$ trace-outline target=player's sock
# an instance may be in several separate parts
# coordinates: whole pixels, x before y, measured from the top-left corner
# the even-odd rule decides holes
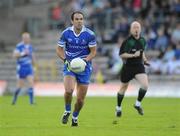
[[[140,88],[139,91],[137,100],[140,102],[141,102],[145,95],[147,91],[147,90]]]
[[[15,90],[17,91],[15,91],[13,99],[12,104],[15,104],[17,100],[18,95],[21,89],[19,88],[17,89]]]
[[[117,93],[117,106],[120,107],[121,107],[121,104],[124,97],[124,94],[121,94]]]
[[[73,114],[72,118],[72,122],[71,126],[78,126],[78,118],[79,112],[78,111],[74,111]]]
[[[32,87],[28,89],[29,98],[30,102],[30,104],[33,104],[34,102],[34,98],[33,94],[34,96],[33,92],[33,88]]]
[[[66,104],[65,107],[65,111],[69,113],[71,112],[71,104]]]
[[[73,114],[72,118],[77,120],[79,113],[78,111],[74,111]]]

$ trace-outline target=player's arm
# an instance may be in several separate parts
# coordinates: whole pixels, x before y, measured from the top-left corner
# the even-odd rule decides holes
[[[86,58],[83,59],[87,62],[92,60],[96,55],[96,51],[97,45],[96,38],[94,33],[93,32],[91,36],[90,34],[89,40],[90,39],[89,43],[88,47],[89,45],[90,52]]]
[[[65,59],[65,54],[64,56],[65,52],[64,54],[64,48],[58,45],[56,49],[56,52],[59,58],[64,61]]]
[[[20,52],[19,50],[15,49],[13,53],[13,57],[17,59],[21,57],[23,57],[29,54],[26,52]]]
[[[91,61],[96,55],[96,46],[91,47],[89,48],[90,50],[90,54],[84,59],[87,61]]]
[[[61,60],[65,63],[66,60],[65,53],[64,49],[66,44],[66,42],[65,38],[66,40],[65,35],[65,31],[63,31],[60,35],[60,36],[59,40],[57,44],[56,53]]]
[[[15,50],[13,53],[13,57],[17,59],[18,58],[22,55],[19,54],[21,53]]]

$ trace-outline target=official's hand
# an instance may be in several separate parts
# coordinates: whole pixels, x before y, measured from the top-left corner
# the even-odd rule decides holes
[[[140,50],[140,55],[142,58],[143,54],[143,50]]]
[[[140,51],[136,51],[134,54],[134,57],[139,57],[140,55]]]
[[[148,61],[144,61],[144,65],[149,66],[150,66],[150,63]]]

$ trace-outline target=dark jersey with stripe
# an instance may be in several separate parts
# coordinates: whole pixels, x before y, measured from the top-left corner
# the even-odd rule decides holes
[[[120,48],[119,55],[123,54],[124,53],[134,54],[136,51],[140,51],[141,53],[141,55],[139,57],[133,58],[124,59],[123,61],[125,65],[130,65],[143,64],[143,59],[142,54],[145,49],[146,45],[146,40],[142,37],[141,37],[138,39],[136,39],[132,36],[129,37],[125,40],[124,41],[121,46]]]

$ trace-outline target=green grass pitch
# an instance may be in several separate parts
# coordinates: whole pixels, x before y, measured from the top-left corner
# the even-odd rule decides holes
[[[71,119],[67,125],[62,125],[60,122],[60,118],[64,110],[64,102],[63,97],[36,97],[36,103],[38,104],[32,106],[28,104],[28,97],[20,96],[16,105],[14,106],[11,105],[11,101],[12,97],[8,96],[4,96],[0,98],[0,136],[180,136],[180,98],[145,98],[143,102],[143,106],[145,114],[144,116],[138,115],[133,106],[135,99],[134,97],[125,98],[123,102],[123,113],[121,118],[117,119],[115,116],[115,109],[116,99],[112,97],[87,97],[85,104],[80,114],[79,119],[79,127],[70,127]],[[114,121],[117,121],[117,124],[113,124]]]

